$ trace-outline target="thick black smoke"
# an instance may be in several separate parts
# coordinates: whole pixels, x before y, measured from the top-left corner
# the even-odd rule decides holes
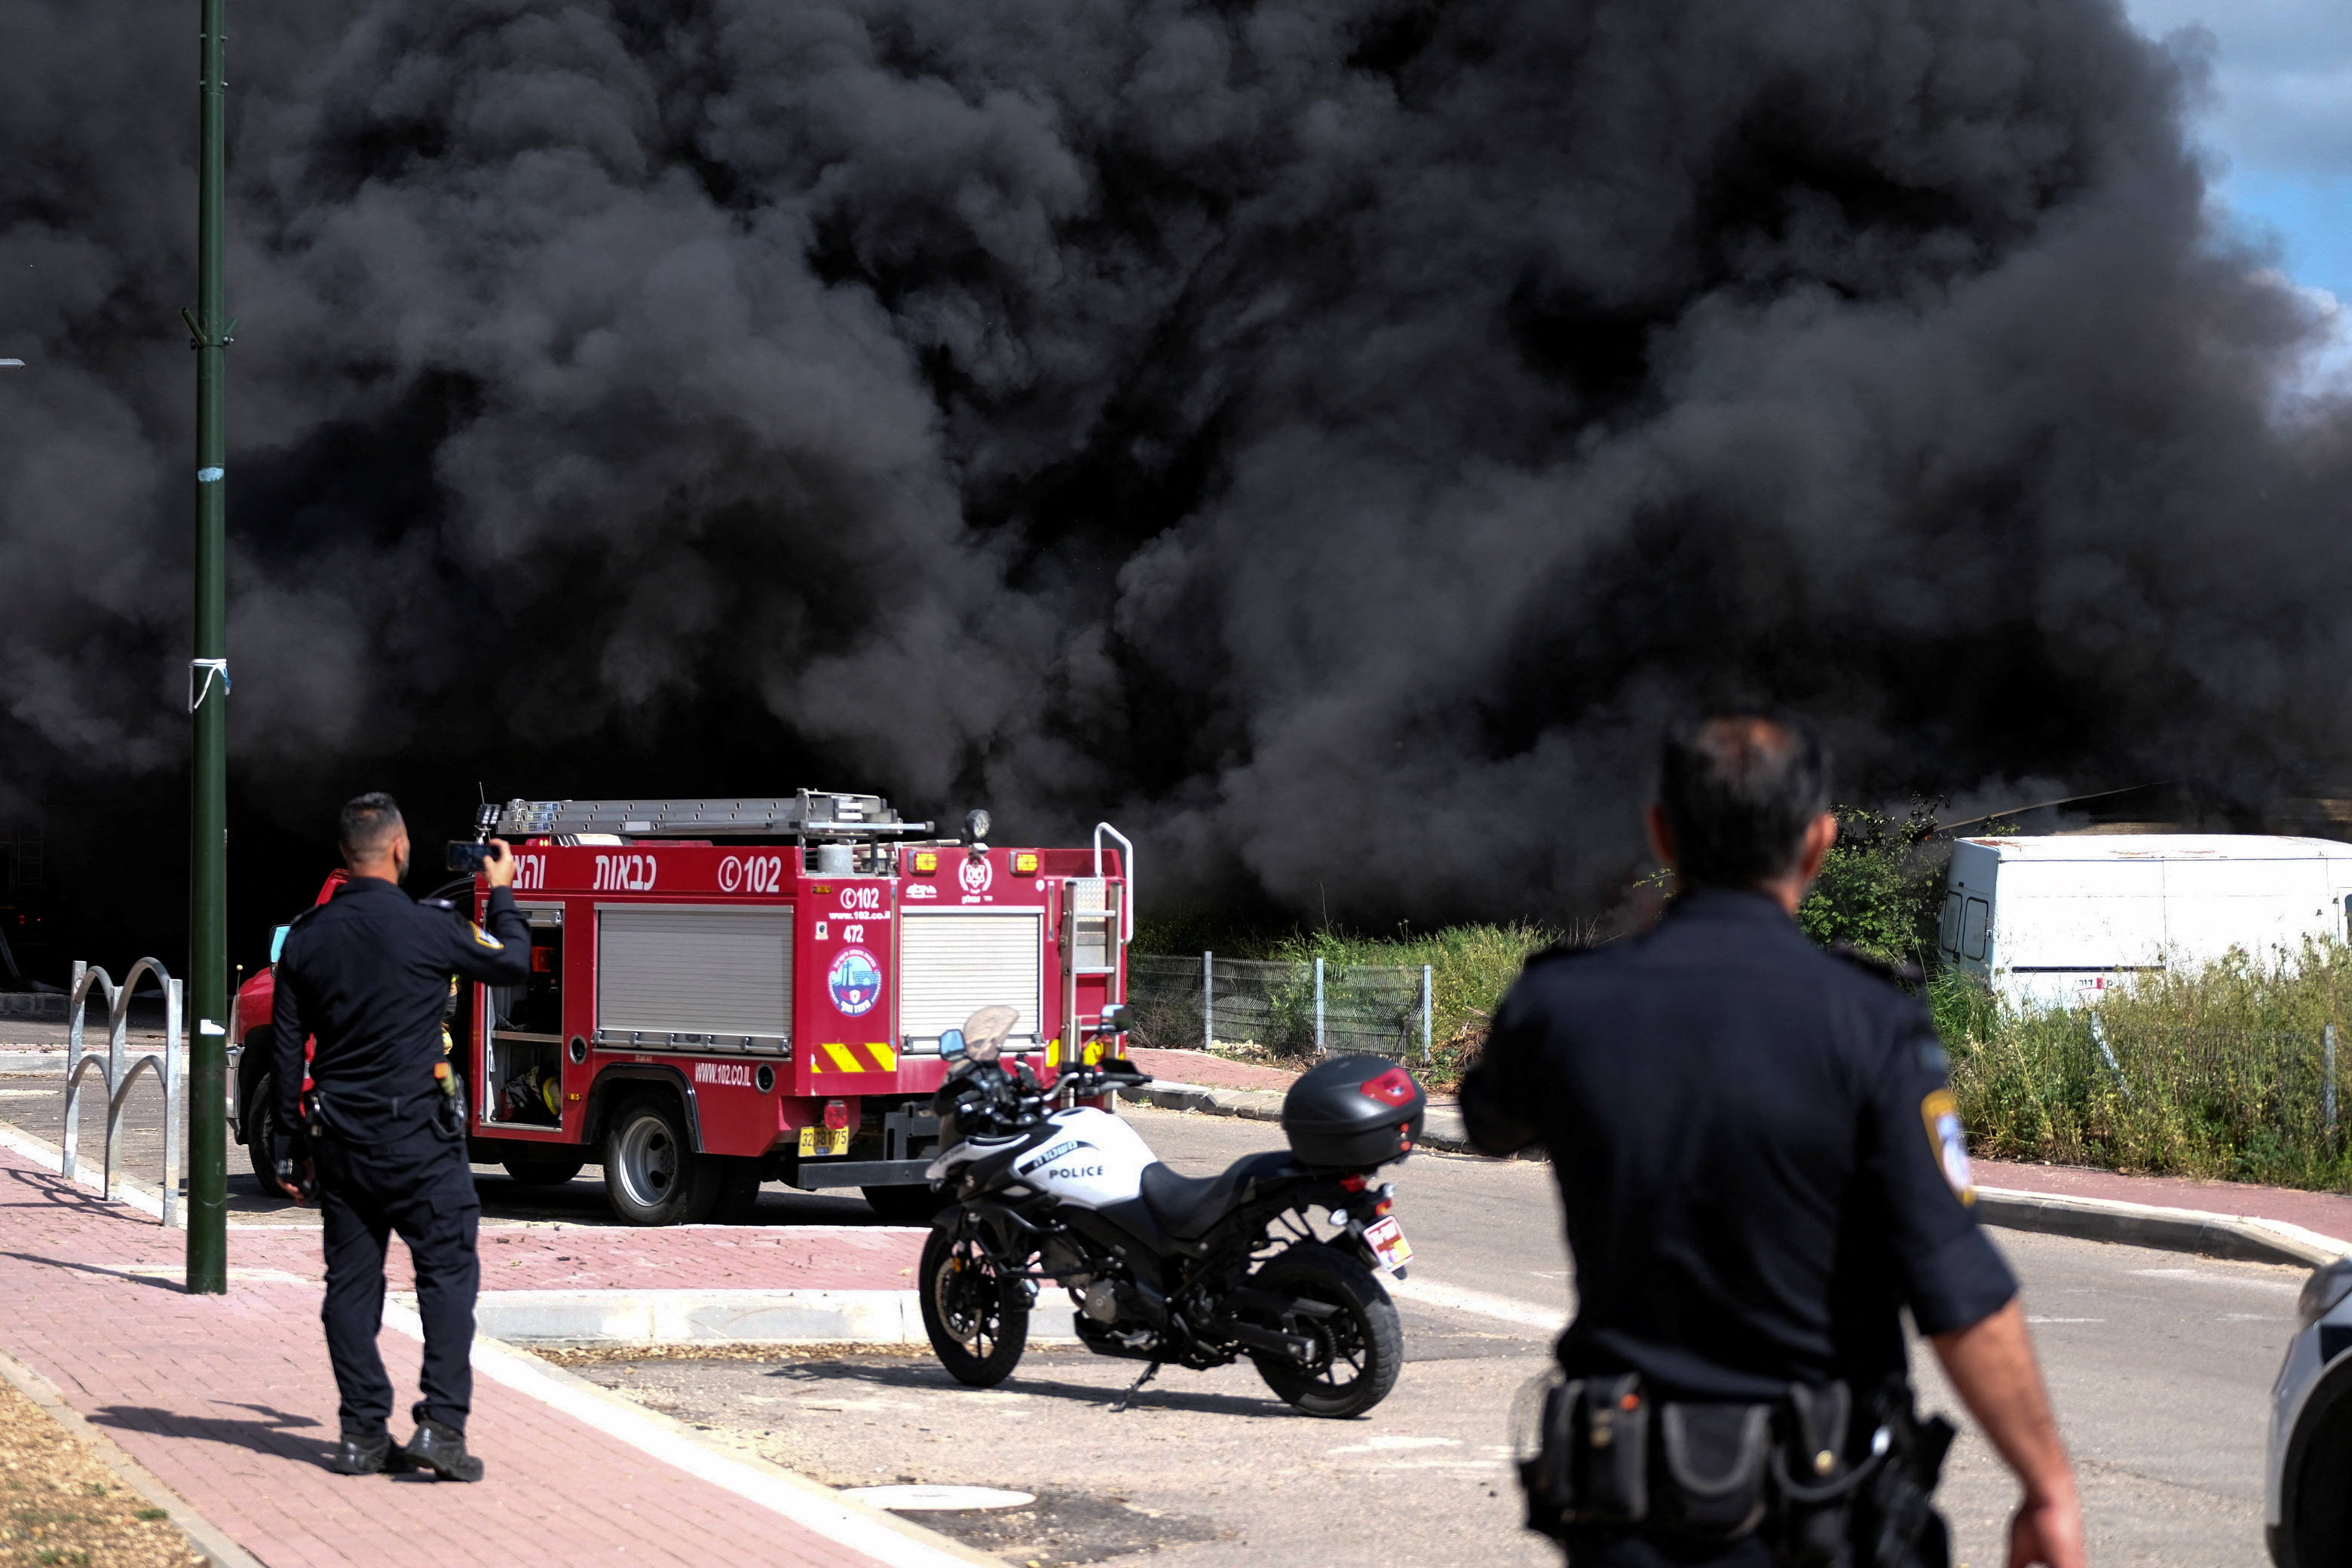
[[[1860,792],[2034,775],[2086,787],[2191,773],[2260,795],[2288,763],[2346,747],[2352,535],[2344,415],[2292,394],[2318,314],[2215,230],[2181,123],[2203,80],[2194,47],[2138,38],[2111,0],[1122,3],[1112,0],[236,0],[233,16],[232,644],[236,782],[249,817],[307,824],[345,792],[395,774],[509,794],[878,787],[921,809],[985,801],[1026,834],[1109,817],[1143,831],[1158,890],[1246,887],[1339,917],[1555,911],[1603,897],[1624,864],[1656,721],[1692,701],[1772,696],[1824,719]],[[178,835],[192,377],[173,316],[191,295],[194,36],[131,7],[16,5],[0,16],[16,85],[0,101],[0,350],[34,362],[0,383],[0,811],[50,813],[141,775],[159,847]]]

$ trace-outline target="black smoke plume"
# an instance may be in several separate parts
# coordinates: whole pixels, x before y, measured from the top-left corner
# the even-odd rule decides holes
[[[2083,788],[2193,773],[2259,797],[2290,765],[2344,748],[2351,537],[2343,411],[2296,392],[2322,314],[2216,227],[2183,123],[2204,82],[2197,39],[2142,39],[2111,0],[1524,1],[1275,0],[236,0],[232,16],[232,669],[240,919],[256,925],[315,883],[332,804],[362,786],[406,790],[446,832],[484,783],[493,796],[877,787],[925,812],[986,801],[1015,837],[1053,837],[1107,816],[1142,836],[1153,892],[1249,894],[1357,921],[1592,908],[1625,868],[1656,721],[1692,702],[1772,697],[1825,721],[1856,795],[2032,776]],[[175,313],[193,295],[194,31],[144,7],[22,5],[0,14],[13,89],[0,99],[0,351],[32,362],[0,380],[0,818],[43,816],[87,933],[177,931],[193,379]]]

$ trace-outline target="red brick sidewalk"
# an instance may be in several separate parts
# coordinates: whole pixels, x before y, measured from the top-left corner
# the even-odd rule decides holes
[[[469,1442],[487,1462],[489,1479],[475,1486],[332,1475],[321,1467],[337,1435],[333,1387],[319,1328],[316,1234],[241,1230],[231,1235],[231,1292],[224,1298],[189,1297],[179,1289],[185,1237],[0,1151],[0,1342],[54,1383],[70,1404],[268,1568],[343,1565],[568,1564],[584,1560],[719,1567],[787,1563],[822,1568],[965,1561],[887,1527],[877,1549],[873,1523],[809,1527],[843,1510],[821,1494],[794,1518],[652,1456],[618,1435],[630,1417],[616,1416],[603,1428],[488,1376],[478,1376]],[[660,1268],[665,1285],[696,1233],[630,1233],[588,1267],[579,1229],[551,1227],[546,1238],[508,1243],[525,1254],[518,1276],[583,1263],[579,1276],[602,1279],[619,1267]],[[730,1239],[720,1277],[734,1284],[813,1283],[834,1273],[790,1232]],[[388,1331],[383,1345],[403,1411],[413,1397],[417,1343]],[[871,1248],[887,1264],[902,1239],[886,1235]],[[878,1555],[842,1544],[843,1530]]]
[[[2166,1177],[2122,1174],[2108,1171],[2063,1166],[1976,1161],[1972,1166],[1979,1186],[2065,1196],[2116,1200],[2148,1205],[2277,1221],[2302,1226],[2352,1246],[2352,1196],[2243,1184]]]
[[[483,1290],[553,1289],[910,1289],[925,1232],[918,1230],[843,1226],[698,1226],[645,1229],[609,1226],[535,1223],[483,1229],[480,1239]],[[310,1281],[321,1279],[320,1232],[309,1226],[257,1225],[231,1227],[232,1260],[240,1266],[291,1273]],[[387,1277],[395,1291],[414,1288],[405,1249],[394,1247],[387,1261]]]

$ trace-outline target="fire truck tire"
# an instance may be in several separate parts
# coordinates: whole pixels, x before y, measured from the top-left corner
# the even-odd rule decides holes
[[[533,1160],[509,1159],[502,1163],[509,1178],[519,1185],[536,1187],[559,1185],[571,1182],[584,1166],[586,1161],[580,1159]]]
[[[618,1219],[640,1227],[703,1223],[719,1196],[719,1162],[695,1152],[682,1112],[673,1098],[650,1094],[629,1100],[614,1112],[606,1134],[603,1167],[609,1202]]]
[[[953,1230],[933,1230],[924,1247],[919,1269],[919,1303],[927,1335],[943,1368],[959,1382],[972,1387],[991,1387],[1011,1375],[1025,1349],[1031,1310],[1024,1282],[1000,1275],[969,1237]]]
[[[251,1166],[267,1196],[283,1196],[276,1183],[274,1142],[276,1119],[274,1074],[264,1074],[255,1083],[253,1100],[245,1110],[244,1127],[247,1133],[247,1148]]]
[[[761,1162],[754,1157],[721,1156],[713,1158],[719,1168],[715,1182],[717,1194],[710,1218],[717,1224],[755,1224],[761,1188]]]
[[[859,1189],[878,1219],[888,1226],[926,1226],[950,1201],[944,1194],[934,1192],[928,1184],[911,1185],[865,1186]]]

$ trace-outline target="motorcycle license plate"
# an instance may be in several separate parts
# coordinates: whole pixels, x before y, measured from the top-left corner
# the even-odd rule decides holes
[[[1392,1215],[1379,1219],[1365,1227],[1364,1236],[1382,1268],[1392,1273],[1402,1269],[1411,1261],[1412,1250],[1400,1224]]]

